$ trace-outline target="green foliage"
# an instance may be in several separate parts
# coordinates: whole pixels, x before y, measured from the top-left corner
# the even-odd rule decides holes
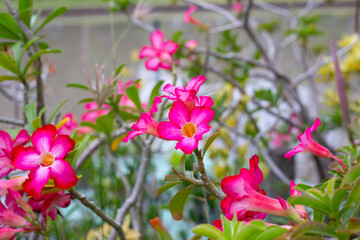
[[[173,218],[176,220],[181,220],[183,216],[183,212],[185,204],[186,201],[191,192],[194,190],[195,186],[192,186],[185,188],[176,193],[170,201],[169,204],[169,209]]]

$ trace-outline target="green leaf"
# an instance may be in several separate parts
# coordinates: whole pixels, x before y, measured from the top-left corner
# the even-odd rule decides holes
[[[160,88],[164,82],[165,81],[159,81],[154,87],[152,90],[152,91],[149,98],[149,107],[151,107],[152,106],[154,102],[154,98],[157,96],[159,96],[159,92]]]
[[[56,9],[50,13],[37,29],[34,32],[34,34],[38,33],[43,27],[55,18],[65,13],[66,11],[67,13],[67,8],[65,7],[61,7],[57,9]]]
[[[192,229],[192,231],[193,233],[201,235],[213,240],[227,240],[227,239],[224,233],[215,227],[211,225],[205,224],[200,224]]]
[[[204,156],[210,146],[215,140],[217,137],[221,135],[221,133],[219,132],[217,132],[213,134],[209,137],[204,146],[203,152],[203,156]]]
[[[111,134],[113,129],[114,119],[114,114],[112,111],[107,114],[99,117],[96,120],[96,129],[97,131],[105,133],[106,135],[110,137]]]
[[[127,96],[128,96],[140,111],[142,111],[141,103],[138,90],[135,86],[131,86],[127,88],[126,91]]]
[[[49,118],[47,123],[49,124],[49,122],[50,124],[53,118],[54,118],[56,114],[59,110],[68,100],[69,99],[67,99],[63,100],[60,104],[57,105],[51,114]]]
[[[332,211],[330,208],[329,204],[327,205],[323,199],[318,199],[313,197],[309,195],[303,194],[304,195],[297,196],[293,196],[288,199],[288,202],[293,205],[295,204],[304,205],[315,209],[319,211],[328,215],[331,215]]]
[[[32,13],[32,7],[33,5],[32,0],[19,0],[19,16],[22,21],[29,27],[30,27],[30,21]]]
[[[3,75],[1,76],[0,77],[0,82],[4,81],[13,80],[18,80],[18,81],[21,79],[15,76]]]
[[[77,161],[80,155],[83,151],[87,145],[88,142],[91,136],[91,134],[87,134],[82,140],[80,143],[76,152],[70,163],[73,168],[75,168]]]
[[[16,64],[13,60],[8,57],[8,55],[2,52],[0,52],[0,67],[1,67],[17,75],[21,74],[20,73],[20,69],[16,66]]]
[[[34,130],[35,130],[41,127],[42,126],[41,121],[41,119],[39,118],[35,118],[32,122],[32,126]]]
[[[249,222],[246,226],[238,228],[234,235],[233,239],[254,239],[260,235],[266,227],[265,223],[261,221],[257,220],[256,220]]]
[[[16,34],[11,31],[9,31],[9,29],[3,25],[0,24],[0,38],[10,39],[15,40],[20,40],[21,38]]]
[[[183,216],[183,211],[186,200],[195,187],[196,186],[192,186],[183,189],[176,193],[170,201],[169,204],[169,209],[174,220],[181,220]]]
[[[4,12],[0,14],[0,25],[2,26],[1,31],[1,32],[6,31],[11,35],[16,36],[16,38],[10,38],[19,40],[22,38],[20,37],[23,33],[21,29],[18,25],[13,17],[9,14],[5,12]]]
[[[344,221],[347,222],[349,218],[353,217],[360,208],[360,201],[359,203],[360,195],[360,176],[354,185],[347,199],[344,207],[341,211],[340,213],[343,217]]]
[[[164,185],[158,188],[157,193],[157,195],[161,195],[164,192],[177,185],[183,182],[181,181],[176,181],[168,183],[167,183]]]
[[[255,240],[272,240],[288,231],[287,230],[287,229],[281,227],[275,226],[271,226],[267,228],[268,229],[256,237]]]
[[[18,41],[11,47],[11,49],[14,55],[14,60],[17,68],[21,67],[20,66],[21,57],[20,56],[21,43],[22,42]]]
[[[26,43],[26,45],[24,47],[20,57],[20,61],[22,60],[23,56],[28,48],[36,41],[40,39],[37,37],[36,37],[34,38],[30,41]]]
[[[37,116],[36,115],[36,107],[35,102],[32,102],[28,104],[25,107],[25,115],[27,119],[28,122],[31,123],[34,121]]]
[[[89,89],[86,85],[82,84],[74,83],[70,83],[65,85],[67,86],[65,87],[72,87],[81,89],[86,90],[88,91]]]
[[[123,64],[121,65],[116,69],[114,73],[114,77],[116,77],[120,74],[122,70],[125,65],[126,64]]]
[[[231,238],[233,234],[233,229],[232,222],[227,219],[224,215],[221,215],[221,220],[223,228],[223,231],[227,238],[230,239],[231,239]]]
[[[43,49],[45,50],[41,50],[35,53],[29,60],[25,66],[25,68],[23,70],[23,74],[27,74],[26,73],[28,69],[35,60],[36,60],[42,55],[50,53],[61,53],[61,50],[57,49],[50,50],[48,49]]]
[[[50,48],[49,44],[48,44],[44,42],[38,42],[38,45],[40,49],[46,49]]]
[[[329,236],[336,237],[336,235],[333,229],[327,226],[327,224],[321,222],[309,221],[310,222],[306,222],[300,223],[296,225],[284,235],[288,237],[285,239],[302,239],[301,237],[309,233],[316,234],[323,234]]]
[[[351,184],[356,181],[356,180],[360,175],[360,164],[357,165],[350,169],[348,173],[345,175],[341,184],[343,186],[349,184]]]

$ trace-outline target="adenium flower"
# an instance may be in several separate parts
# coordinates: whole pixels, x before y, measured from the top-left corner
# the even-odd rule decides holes
[[[21,130],[17,135],[15,139],[16,140],[12,140],[9,134],[5,131],[0,130],[0,179],[4,176],[6,175],[13,170],[15,170],[14,166],[11,165],[11,153],[14,148],[19,145],[23,145],[27,143],[29,141],[30,137],[27,131],[25,130]]]
[[[59,192],[53,193],[51,193],[43,195],[39,198],[31,198],[28,203],[32,208],[35,212],[38,212],[42,214],[43,219],[46,219],[48,215],[54,222],[56,216],[59,212],[60,211],[56,208],[58,207],[65,208],[69,206],[73,197],[72,195],[63,191]]]
[[[212,120],[214,116],[214,112],[212,109],[205,107],[195,107],[190,112],[184,102],[180,101],[175,101],[169,113],[169,122],[163,121],[159,123],[158,128],[158,132],[161,138],[168,140],[174,140],[179,142],[176,145],[175,149],[180,149],[186,154],[191,154],[194,149],[198,147],[198,142],[202,139],[202,135],[209,131],[211,127],[207,124]]]
[[[16,234],[17,233],[26,231],[25,230],[25,228],[16,229],[6,226],[0,226],[0,239],[3,240],[13,240],[15,238]]]
[[[159,30],[155,30],[150,36],[151,46],[144,46],[141,50],[139,56],[141,59],[147,57],[149,58],[145,63],[146,68],[150,70],[156,71],[160,68],[169,69],[171,68],[172,55],[176,52],[178,48],[178,44],[170,40],[164,42],[163,32]]]
[[[11,189],[17,191],[22,189],[22,186],[21,186],[24,181],[28,179],[28,176],[20,176],[22,177],[18,177],[8,180],[0,180],[0,196],[6,195],[8,193],[8,189]]]
[[[85,109],[88,111],[82,115],[81,120],[81,121],[94,123],[95,124],[98,117],[108,114],[110,111],[111,106],[107,105],[109,104],[103,104],[100,108],[96,102],[90,102],[85,105]]]
[[[243,5],[243,3],[239,1],[240,2],[237,2],[233,3],[232,8],[233,11],[238,15],[242,13]]]
[[[32,135],[31,139],[33,146],[25,147],[21,145],[16,147],[13,151],[13,160],[12,164],[17,168],[26,171],[30,170],[29,177],[23,184],[23,189],[29,196],[40,197],[41,191],[50,178],[54,180],[55,187],[62,189],[67,189],[75,185],[78,180],[69,162],[65,161],[65,157],[68,152],[72,151],[76,142],[67,135],[58,135],[55,126],[48,124],[41,128],[38,128]]]
[[[194,13],[197,9],[198,8],[194,5],[192,5],[185,11],[183,19],[184,24],[185,23],[189,23],[193,24],[197,26],[203,27],[204,25],[202,22],[197,19],[192,17],[193,11]]]
[[[68,120],[63,126],[59,128],[57,133],[59,134],[70,135],[77,127],[78,129],[78,124],[74,117],[72,113],[68,113],[64,115],[63,119],[64,121],[67,117],[68,119]]]
[[[305,152],[303,151],[309,152],[317,156],[324,158],[332,158],[339,162],[342,165],[342,161],[331,153],[329,150],[313,140],[312,132],[316,130],[321,124],[320,118],[316,118],[315,122],[314,123],[311,127],[310,129],[309,125],[304,132],[298,136],[298,138],[300,142],[297,146],[290,151],[285,154],[284,157],[289,159],[290,160],[291,157],[296,154],[300,152]]]
[[[160,136],[158,132],[158,127],[159,123],[153,119],[153,114],[157,112],[158,111],[157,107],[162,101],[160,97],[155,97],[153,106],[150,108],[149,113],[142,113],[137,123],[133,124],[131,128],[133,129],[133,130],[129,132],[127,136],[121,141],[126,142],[130,139],[135,139],[133,138],[137,136],[142,134],[146,134],[146,133],[157,137],[161,137]]]
[[[196,40],[190,40],[185,42],[185,47],[189,49],[191,51],[193,51],[198,45],[198,41]]]

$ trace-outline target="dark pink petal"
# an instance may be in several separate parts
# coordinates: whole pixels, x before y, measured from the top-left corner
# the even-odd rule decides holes
[[[209,124],[205,123],[202,124],[198,126],[196,126],[196,132],[194,136],[197,141],[199,141],[203,139],[202,135],[210,131],[211,128]]]
[[[141,50],[139,54],[139,57],[142,58],[148,57],[152,57],[156,56],[157,52],[153,48],[146,46],[144,46]]]
[[[11,164],[11,160],[8,156],[4,155],[5,156],[0,156],[0,179],[4,176],[8,174],[10,171],[15,170],[14,166]]]
[[[210,122],[213,119],[214,115],[214,110],[204,107],[197,107],[191,112],[190,117],[190,122],[191,122],[197,126],[201,124]]]
[[[234,176],[228,176],[224,178],[221,182],[221,187],[224,193],[228,196],[234,198],[240,198],[248,194],[247,190],[249,190],[249,186],[251,189],[251,184],[253,181],[253,176],[249,170],[244,168],[242,168],[239,174]]]
[[[123,139],[121,140],[126,143],[130,140],[128,139],[132,139],[132,140],[137,136],[142,134],[146,134],[145,133],[144,131],[133,130],[129,132],[127,136]]]
[[[159,67],[165,69],[171,69],[171,67],[170,63],[164,62],[160,62]]]
[[[200,96],[198,100],[197,98],[197,102],[196,106],[211,108],[214,104],[214,102],[212,98],[207,96]]]
[[[34,148],[30,146],[28,147],[24,147],[20,145],[13,150],[12,154],[13,158],[12,165],[16,168],[20,169],[24,171],[31,170],[38,168],[40,164],[40,155]]]
[[[302,152],[306,150],[302,144],[300,144],[294,148],[290,151],[285,154],[284,156],[286,159],[287,157],[289,161],[291,157],[296,154],[300,152]]]
[[[149,58],[145,63],[145,65],[147,69],[157,71],[160,65],[160,59],[157,57],[151,57],[153,58]]]
[[[223,231],[222,220],[220,219],[216,219],[218,220],[214,220],[212,224],[214,226],[220,230],[221,231]]]
[[[30,136],[27,131],[27,130],[24,129],[20,131],[17,136],[14,142],[14,146],[12,147],[15,147],[19,145],[23,145],[30,141]]]
[[[11,151],[13,149],[12,145],[12,141],[10,135],[5,131],[0,130],[0,153],[3,154],[4,154],[2,149],[6,149]]]
[[[53,155],[55,159],[64,159],[66,154],[74,149],[75,143],[76,142],[67,135],[58,135],[54,140],[52,144],[50,152]]]
[[[69,163],[69,162],[62,160],[57,160],[50,166],[51,172],[51,177],[49,178],[53,179],[56,187],[62,189],[67,189],[76,185],[78,180],[73,169]]]
[[[179,46],[177,43],[172,41],[173,40],[169,40],[165,42],[164,45],[164,50],[170,54],[172,54],[176,52]]]
[[[175,149],[180,149],[186,154],[192,154],[192,151],[198,147],[198,143],[194,137],[190,138],[185,137],[177,143]]]
[[[24,232],[26,230],[23,228],[15,229],[8,227],[2,226],[4,227],[0,227],[0,239],[3,240],[13,240],[15,238],[15,234],[20,232]]]
[[[41,153],[45,153],[50,151],[52,142],[55,137],[57,133],[57,130],[55,126],[50,124],[48,124],[41,128],[38,128],[33,134],[31,139],[32,139],[33,146],[34,146],[37,151],[41,154]]]
[[[175,96],[175,93],[176,87],[170,84],[166,84],[163,88],[163,91],[169,93],[174,96]],[[170,99],[170,100],[174,100],[175,98],[174,99]],[[165,96],[163,97],[167,97],[169,96]]]
[[[202,75],[199,76],[194,78],[190,81],[187,84],[186,89],[189,90],[193,89],[197,92],[198,92],[201,85],[206,81],[206,77]]]
[[[177,126],[170,122],[167,122],[163,121],[159,123],[158,128],[158,132],[161,138],[168,140],[180,140],[184,137],[183,136],[181,132],[181,129]]]
[[[159,30],[154,30],[156,31],[152,32],[150,37],[151,45],[155,48],[153,49],[159,50],[163,49],[163,43],[164,45],[163,38],[163,32]]]
[[[315,131],[321,124],[321,122],[319,118],[316,118],[316,119],[310,130],[311,130],[311,132]]]
[[[161,97],[156,97],[154,98],[154,102],[153,104],[149,111],[149,115],[152,117],[154,116],[152,115],[158,111],[157,105],[158,106],[162,101]]]
[[[191,16],[194,11],[196,11],[197,7],[195,5],[191,5],[185,12],[184,14],[183,21],[184,22],[190,22],[190,19],[193,17]]]
[[[48,181],[50,177],[50,169],[47,167],[40,167],[34,171],[30,171],[29,175],[29,179],[24,182],[23,187],[24,190],[28,195],[36,197],[40,197],[41,196],[41,192],[43,188]]]
[[[193,102],[194,107],[195,107],[196,91],[192,90],[178,89],[179,88],[175,89],[175,93],[177,100],[184,102],[186,105],[186,102]]]
[[[132,125],[132,129],[139,131],[159,137],[159,135],[157,131],[158,123],[158,122],[153,119],[150,115],[146,113],[142,113],[137,123]]]
[[[252,156],[249,161],[249,169],[252,174],[253,174],[254,178],[253,177],[252,187],[257,190],[258,190],[259,186],[263,180],[263,174],[261,170],[258,165],[259,161],[259,158],[256,154]]]
[[[179,101],[175,101],[173,104],[173,105],[169,112],[169,119],[172,123],[180,128],[187,122],[189,122],[189,116],[187,108],[183,102]]]

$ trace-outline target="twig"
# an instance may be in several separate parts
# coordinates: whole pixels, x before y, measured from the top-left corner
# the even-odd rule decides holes
[[[28,41],[30,41],[35,38],[34,37],[33,33],[20,18],[18,13],[14,7],[11,4],[9,0],[3,0],[8,9],[10,15],[14,18],[18,25],[25,35]],[[37,109],[37,113],[39,113],[44,106],[43,85],[41,74],[37,74],[36,77],[36,85],[37,105],[36,103]],[[32,48],[28,48],[28,52],[31,58],[35,53],[39,51],[39,47],[37,42],[36,41],[32,44]],[[42,68],[42,63],[40,57],[35,60],[34,65],[35,63],[35,70],[40,73]],[[42,122],[45,122],[45,114],[43,114],[41,118]]]
[[[203,157],[201,151],[197,149],[194,150],[194,151],[198,161],[198,166],[200,174],[200,178],[201,178],[205,185],[204,186],[217,198],[221,200],[222,200],[227,196],[221,191],[220,191],[208,177],[207,175],[203,161]]]
[[[0,122],[3,123],[10,124],[18,126],[24,126],[25,123],[22,121],[17,119],[13,119],[5,117],[0,117]]]
[[[146,177],[146,172],[151,159],[150,154],[151,156],[150,145],[150,139],[149,139],[145,141],[145,145],[143,147],[141,159],[141,162],[135,184],[133,189],[132,190],[130,197],[127,198],[123,204],[117,211],[116,217],[115,220],[117,223],[122,223],[124,217],[128,211],[136,202],[141,190],[143,189],[143,185],[145,181]],[[115,240],[116,236],[114,229],[112,229],[109,236],[108,240]]]
[[[122,228],[122,226],[112,219],[112,218],[105,214],[105,212],[100,209],[93,201],[89,201],[84,194],[81,193],[77,191],[72,188],[70,188],[69,191],[73,196],[79,200],[82,204],[90,209],[104,221],[106,222],[114,228],[118,234],[121,240],[126,240],[125,234]]]

